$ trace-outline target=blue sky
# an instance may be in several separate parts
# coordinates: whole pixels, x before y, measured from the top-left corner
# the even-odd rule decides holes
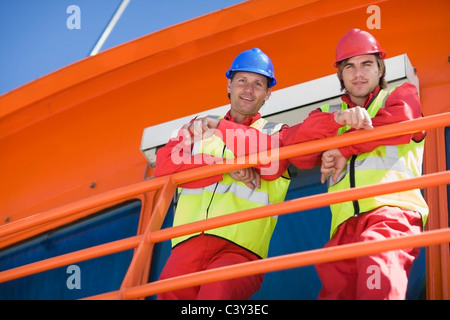
[[[0,96],[8,92],[40,77],[82,59],[88,57],[112,17],[123,0],[0,0]],[[242,2],[244,0],[130,0],[123,14],[104,44],[100,51],[105,50],[183,21]],[[74,24],[74,11],[67,10],[70,5],[76,5],[79,9],[79,23],[80,29],[68,29],[67,22]]]

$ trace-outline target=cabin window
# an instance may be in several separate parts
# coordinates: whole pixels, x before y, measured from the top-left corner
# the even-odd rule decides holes
[[[136,235],[142,205],[140,200],[132,200],[101,211],[88,217],[49,231],[2,250],[0,254],[0,271],[6,270],[34,262],[128,237]],[[31,299],[35,300],[44,299],[77,299],[119,289],[132,258],[133,249],[75,263],[0,284],[0,300],[17,299]]]

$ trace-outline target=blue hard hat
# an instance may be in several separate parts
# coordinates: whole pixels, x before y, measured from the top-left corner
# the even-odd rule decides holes
[[[227,78],[230,79],[233,72],[244,71],[256,73],[270,78],[269,87],[274,86],[277,82],[274,76],[274,68],[272,62],[268,56],[258,48],[254,48],[242,52],[236,57],[232,63],[231,68],[227,70],[226,75]]]

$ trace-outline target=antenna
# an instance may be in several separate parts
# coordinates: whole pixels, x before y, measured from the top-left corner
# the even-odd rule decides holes
[[[90,54],[90,56],[93,56],[97,54],[100,50],[107,38],[118,21],[123,13],[125,9],[131,0],[123,0],[122,2],[116,11],[114,15],[100,37]]]

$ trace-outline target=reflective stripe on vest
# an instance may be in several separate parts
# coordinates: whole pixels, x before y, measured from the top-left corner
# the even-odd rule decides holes
[[[422,175],[422,168],[424,140],[417,142],[412,140],[407,144],[392,146],[379,146],[370,152],[352,156],[348,161],[346,169],[340,174],[335,183],[328,177],[328,191],[332,192],[362,186],[408,179]],[[330,236],[332,236],[340,224],[353,216],[370,211],[382,206],[394,206],[419,212],[422,216],[423,224],[425,224],[428,214],[428,207],[419,189],[414,189],[396,193],[377,196],[370,198],[330,205],[332,217]],[[395,88],[388,92],[382,89],[367,110],[372,119],[380,108],[384,108],[385,100]],[[325,112],[332,112],[349,108],[346,103],[342,101],[341,105],[332,106],[326,105],[320,108]],[[338,135],[343,133],[350,128],[346,126],[339,130]]]
[[[249,188],[243,183],[235,180],[227,173],[223,174],[223,180],[202,188],[181,188],[179,192],[179,198],[173,224],[175,226],[249,209],[266,206],[284,201],[290,181],[288,170],[282,176],[272,181],[261,180],[261,188],[253,190]],[[267,257],[270,240],[277,221],[277,217],[267,217],[205,231],[205,233],[215,235],[226,239],[253,252],[263,258]],[[218,137],[214,135],[202,141],[192,148],[197,152],[227,158],[234,158],[234,154],[226,147],[224,142]],[[272,135],[279,131],[283,124],[268,122],[262,118],[254,122],[251,126],[260,131]],[[176,245],[201,232],[172,239],[172,246]]]
[[[271,201],[268,201],[267,193],[255,190],[254,191],[246,186],[239,185],[235,183],[229,185],[221,183],[216,186],[216,184],[210,185],[203,188],[190,189],[184,188],[181,190],[180,195],[201,195],[205,190],[212,193],[220,194],[224,194],[230,192],[237,196],[241,198],[246,199],[251,202],[258,203],[264,205],[269,205]]]

